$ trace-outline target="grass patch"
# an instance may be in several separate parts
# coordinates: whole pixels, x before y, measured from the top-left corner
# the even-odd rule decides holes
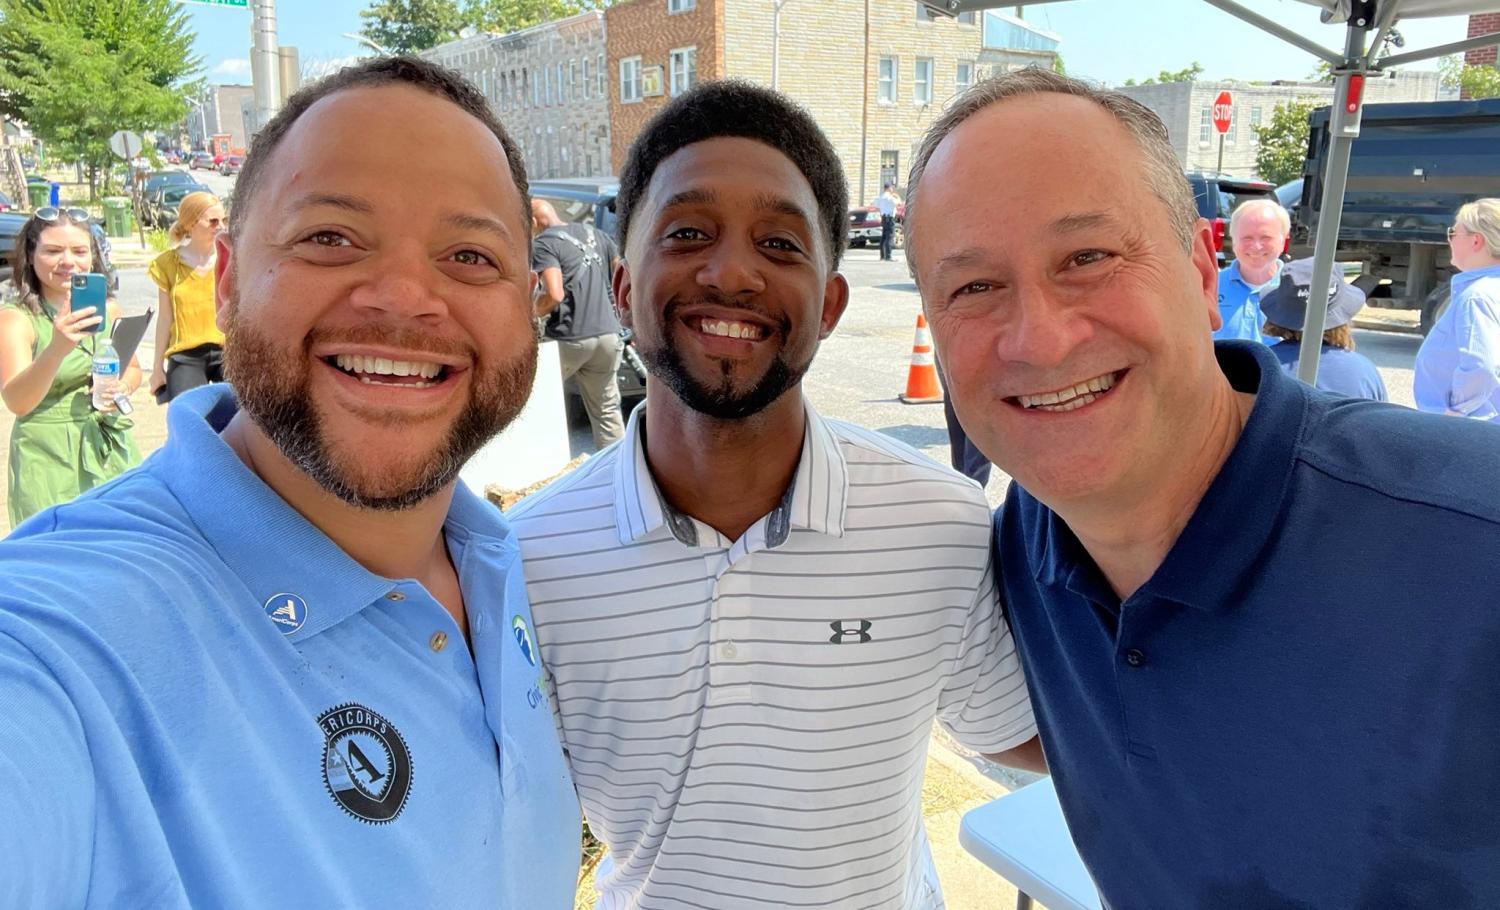
[[[159,253],[164,252],[171,246],[171,241],[167,231],[159,228],[153,228],[145,234],[147,246],[154,251]]]

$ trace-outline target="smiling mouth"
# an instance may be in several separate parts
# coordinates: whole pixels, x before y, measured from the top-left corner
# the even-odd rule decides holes
[[[732,320],[718,320],[706,318],[696,319],[696,328],[701,333],[721,337],[751,341],[761,340],[765,335],[765,331],[762,326],[751,323]]]
[[[1014,396],[1009,400],[1025,409],[1057,413],[1072,411],[1092,403],[1105,396],[1118,382],[1126,371],[1122,370],[1092,378],[1063,389],[1031,395]]]
[[[449,367],[434,362],[398,360],[353,354],[339,354],[323,358],[324,362],[365,384],[420,389],[430,388],[443,382],[449,375]]]

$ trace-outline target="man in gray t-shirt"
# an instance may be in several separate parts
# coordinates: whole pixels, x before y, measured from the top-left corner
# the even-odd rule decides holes
[[[620,438],[624,432],[617,378],[622,352],[620,329],[611,298],[611,277],[619,255],[612,238],[592,226],[567,223],[560,218],[551,204],[543,200],[532,200],[534,235],[531,259],[540,279],[536,308],[537,317],[545,317],[545,335],[558,343],[563,378],[574,377],[590,421],[596,447],[602,448]]]

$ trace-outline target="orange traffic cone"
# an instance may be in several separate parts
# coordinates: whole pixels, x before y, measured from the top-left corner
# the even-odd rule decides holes
[[[938,378],[930,335],[924,314],[918,313],[912,355],[905,392],[899,396],[905,403],[925,403],[942,402],[943,394]]]

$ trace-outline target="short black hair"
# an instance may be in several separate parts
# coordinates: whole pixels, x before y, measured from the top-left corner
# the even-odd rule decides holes
[[[409,55],[376,57],[341,69],[295,92],[283,107],[255,136],[237,179],[233,196],[234,211],[229,230],[232,236],[243,221],[253,193],[274,151],[297,120],[316,102],[346,89],[397,84],[409,85],[450,101],[485,125],[498,139],[506,156],[512,178],[520,194],[524,236],[530,238],[531,220],[528,179],[520,150],[491,110],[484,96],[458,73],[429,61]]]
[[[822,129],[805,109],[776,91],[741,80],[717,80],[699,84],[673,100],[650,120],[631,146],[622,169],[616,203],[620,249],[625,249],[633,214],[660,163],[687,145],[719,137],[745,138],[758,141],[786,155],[801,172],[813,190],[828,245],[830,266],[836,270],[846,247],[849,215],[848,190],[841,162]]]

